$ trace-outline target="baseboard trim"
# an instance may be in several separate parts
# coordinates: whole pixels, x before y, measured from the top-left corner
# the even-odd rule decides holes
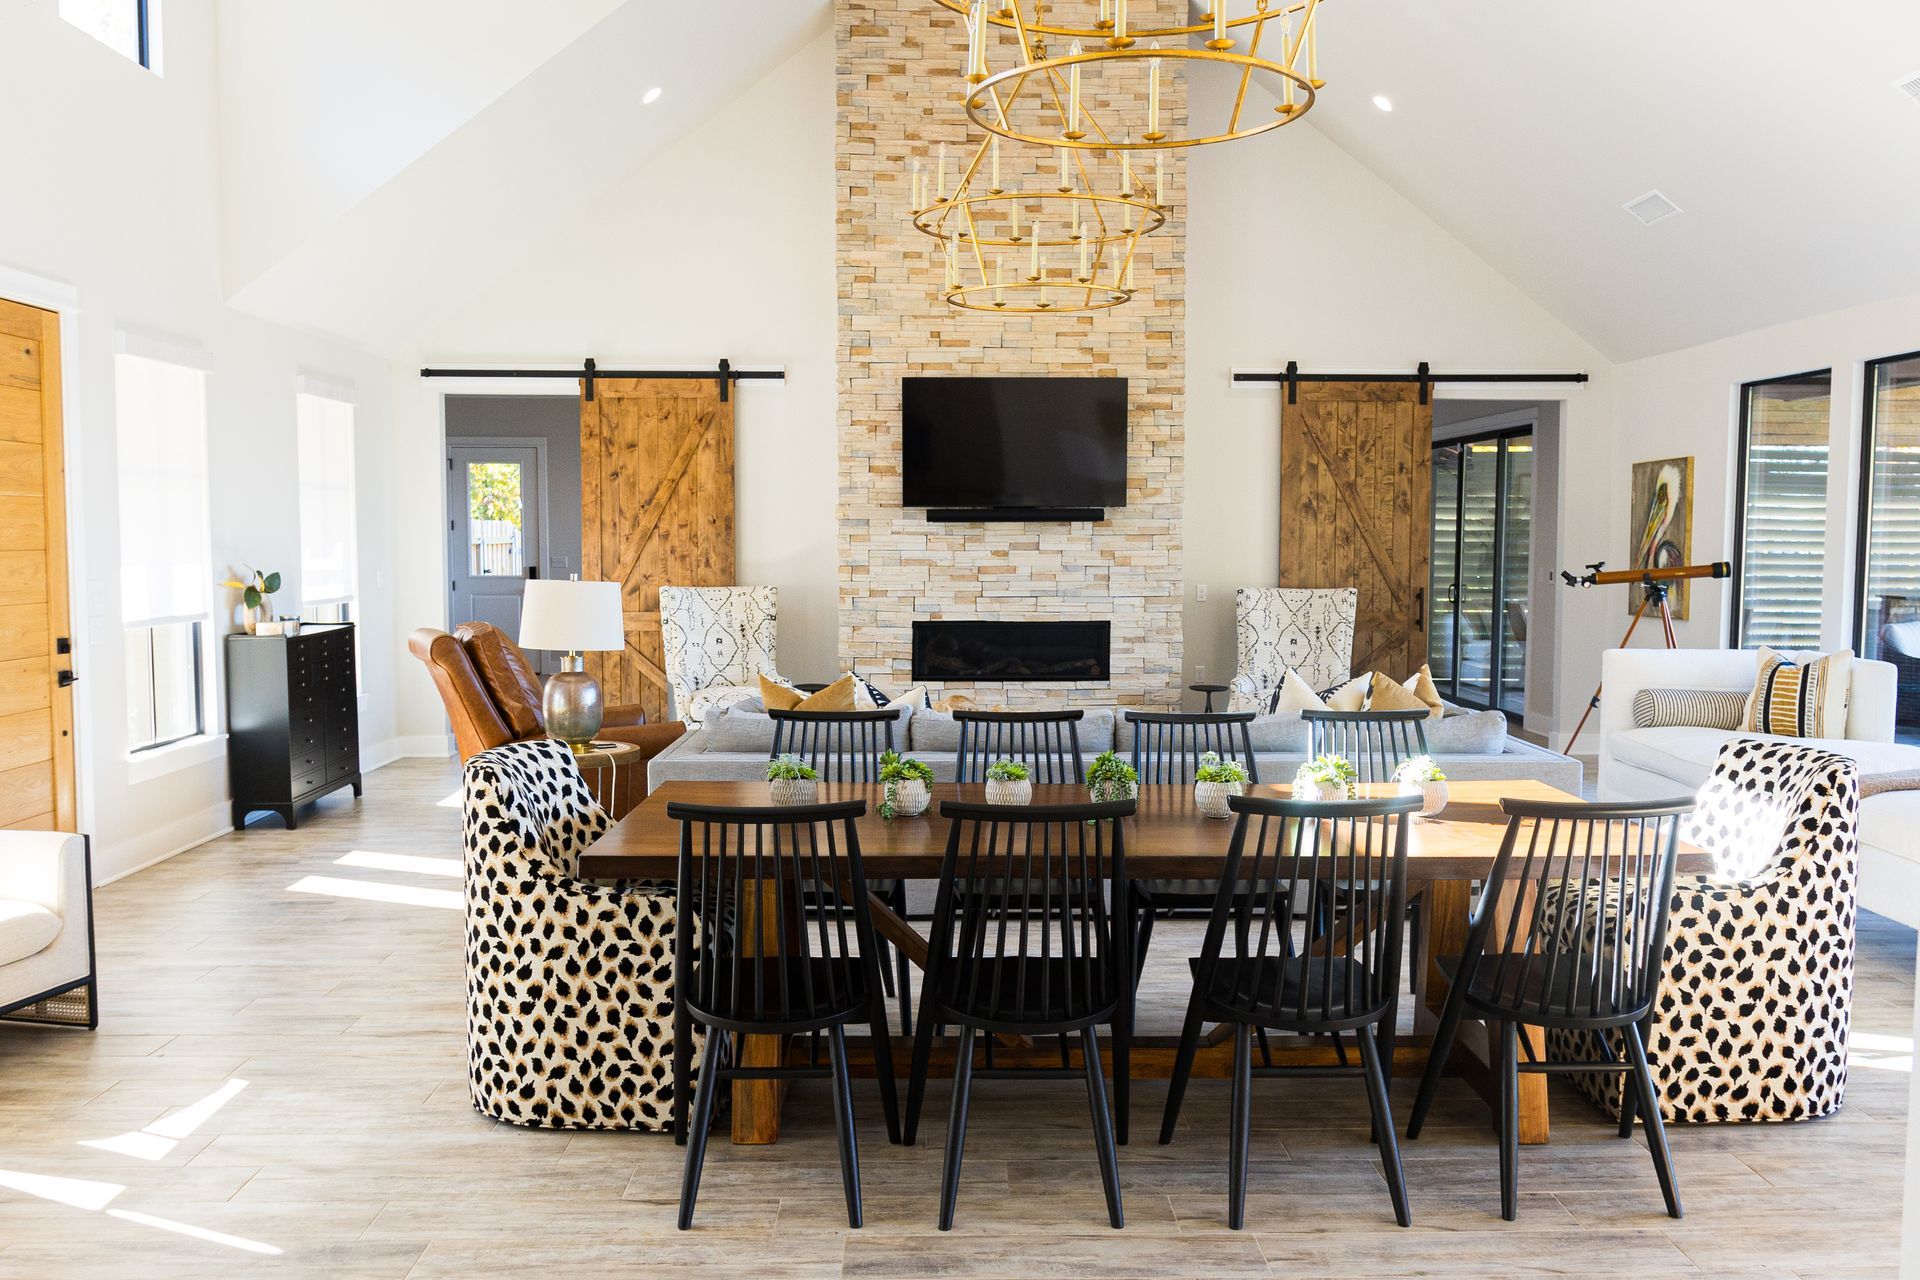
[[[232,831],[230,803],[223,801],[116,847],[106,847],[96,842],[93,858],[95,867],[116,861],[117,857],[130,857],[137,860],[135,865],[95,879],[96,887],[107,885],[150,868]],[[163,851],[150,854],[146,852],[156,846]]]
[[[401,759],[412,758],[446,759],[451,755],[445,735],[414,735],[395,737],[376,744],[362,753],[362,772],[370,772]]]

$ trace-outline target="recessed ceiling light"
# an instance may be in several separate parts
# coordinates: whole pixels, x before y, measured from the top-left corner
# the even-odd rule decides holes
[[[650,105],[659,99],[663,91],[662,87],[656,86],[646,91],[642,99],[643,105]]]
[[[1390,99],[1384,95],[1375,95],[1372,99],[1373,104],[1381,111],[1390,113],[1393,109],[1393,105]]]

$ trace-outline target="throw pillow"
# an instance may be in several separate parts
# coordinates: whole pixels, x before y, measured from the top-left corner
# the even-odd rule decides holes
[[[1798,663],[1771,648],[1761,647],[1755,687],[1746,702],[1743,729],[1790,737],[1820,738],[1841,737],[1844,733],[1853,654],[1850,649],[1808,658]]]
[[[1368,710],[1381,711],[1425,711],[1430,717],[1434,710],[1412,690],[1382,673],[1373,673],[1366,706]]]
[[[1445,705],[1437,691],[1437,687],[1433,681],[1429,664],[1424,664],[1406,683],[1406,687],[1429,708],[1431,718],[1439,719],[1445,715]]]
[[[1274,715],[1290,714],[1296,716],[1304,710],[1327,710],[1327,705],[1298,672],[1289,668],[1283,677],[1281,684],[1275,693],[1268,711]]]
[[[802,694],[797,690],[775,682],[764,675],[760,677],[761,697],[766,707],[772,710],[825,711],[855,711],[855,678],[847,673],[823,689],[811,694]]]
[[[1743,726],[1749,694],[1746,690],[1724,690],[1673,688],[1642,688],[1635,693],[1633,704],[1633,714],[1636,727],[1701,727],[1735,731]]]
[[[1321,695],[1326,708],[1333,711],[1354,712],[1365,710],[1373,677],[1370,673],[1364,673]]]
[[[694,692],[683,717],[689,728],[698,728],[724,708],[749,702],[761,704],[761,695],[756,689],[744,686],[724,685],[711,685]],[[755,709],[764,709],[763,704]]]
[[[457,627],[454,633],[473,661],[482,683],[517,740],[544,735],[543,685],[520,649],[499,629],[487,623],[468,623]]]

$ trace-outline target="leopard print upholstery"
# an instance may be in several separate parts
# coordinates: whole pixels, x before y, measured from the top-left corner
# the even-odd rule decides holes
[[[563,743],[538,738],[506,745],[474,755],[465,768],[464,803],[469,1078],[473,1105],[484,1114],[510,1123],[543,1128],[665,1130],[672,1124],[674,893],[672,884],[645,882],[590,883],[573,875],[579,853],[610,825]]]
[[[1724,745],[1681,838],[1715,855],[1716,873],[1678,880],[1670,907],[1665,970],[1645,1034],[1649,1061],[1666,1120],[1695,1122],[1791,1121],[1837,1112],[1844,1098],[1855,951],[1858,791],[1856,763],[1842,755],[1786,744],[1739,738]],[[1594,1074],[1572,1077],[1581,1089],[1618,1117],[1623,1076]],[[1590,1034],[1555,1031],[1548,1036],[1550,1058],[1604,1056]]]

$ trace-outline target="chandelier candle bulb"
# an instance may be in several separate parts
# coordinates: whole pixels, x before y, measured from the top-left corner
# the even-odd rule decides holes
[[[1117,48],[1125,48],[1135,43],[1127,34],[1128,25],[1127,18],[1127,0],[1114,0],[1113,36],[1110,43]]]
[[[1004,190],[1001,180],[1001,150],[999,138],[996,134],[990,145],[991,153],[991,177],[990,190],[995,195]]]
[[[1155,206],[1164,209],[1166,205],[1165,182],[1164,152],[1155,152]]]
[[[1160,129],[1161,99],[1161,59],[1156,57],[1150,60],[1149,96],[1148,111],[1148,129],[1145,136],[1148,141],[1156,141],[1165,136]],[[1160,47],[1157,41],[1152,44],[1151,48],[1157,51]]]
[[[1072,141],[1086,136],[1078,127],[1081,116],[1081,64],[1075,63],[1069,67],[1069,88],[1067,115],[1063,136]],[[1076,39],[1070,47],[1069,56],[1078,57],[1085,53],[1082,44]]]
[[[1035,222],[1032,227],[1032,232],[1030,250],[1030,275],[1032,279],[1038,280],[1040,273],[1042,228],[1040,223]]]
[[[1072,191],[1072,186],[1069,168],[1069,150],[1065,147],[1059,147],[1059,189],[1062,193]]]
[[[1010,220],[1011,218],[1009,239],[1016,243],[1021,240],[1020,223],[1020,209],[1018,203],[1009,204]]]
[[[936,200],[945,201],[948,191],[948,166],[947,147],[944,142],[939,145],[938,156],[938,184],[936,192]]]
[[[986,51],[989,27],[985,0],[975,0],[968,24],[969,43],[966,79],[970,84],[979,84],[988,77],[988,72]]]
[[[1084,282],[1089,278],[1089,244],[1085,234],[1084,225],[1082,225],[1078,239],[1078,267],[1077,278]]]
[[[1209,49],[1224,50],[1232,47],[1233,41],[1228,34],[1228,21],[1225,9],[1227,0],[1214,0],[1211,16],[1213,24],[1213,39],[1206,44]]]

